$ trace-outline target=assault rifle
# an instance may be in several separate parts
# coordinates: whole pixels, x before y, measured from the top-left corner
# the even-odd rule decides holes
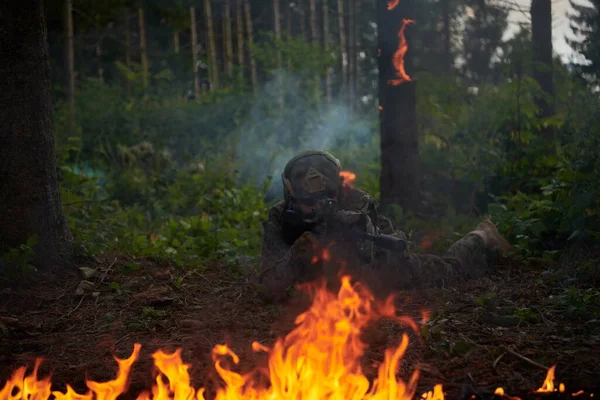
[[[334,216],[335,201],[326,199],[319,209],[320,213],[313,218],[307,218],[300,213],[293,210],[285,210],[283,216],[283,224],[288,229],[296,232],[292,235],[298,237],[302,232],[311,231],[317,233],[321,233],[323,226],[328,233],[334,232],[334,235],[338,235],[348,239],[360,241],[365,240],[371,241],[377,246],[381,248],[401,252],[405,250],[407,245],[405,240],[390,235],[380,234],[371,234],[366,232],[345,227],[344,224],[338,222]]]

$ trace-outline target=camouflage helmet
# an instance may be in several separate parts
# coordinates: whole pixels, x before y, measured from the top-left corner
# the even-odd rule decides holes
[[[282,174],[282,178],[284,189],[284,198],[287,204],[292,198],[299,199],[304,199],[318,197],[328,197],[336,194],[342,183],[342,178],[339,176],[342,169],[340,161],[328,152],[315,150],[307,150],[299,153],[290,160],[286,165]]]

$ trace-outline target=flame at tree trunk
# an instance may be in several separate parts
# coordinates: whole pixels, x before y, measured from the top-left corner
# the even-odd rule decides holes
[[[296,328],[269,348],[257,342],[251,344],[254,351],[268,352],[268,367],[245,374],[235,372],[225,366],[226,360],[238,365],[239,357],[226,345],[216,345],[212,353],[216,370],[224,383],[217,391],[215,400],[278,400],[282,399],[347,400],[406,400],[415,398],[419,373],[416,369],[407,381],[397,378],[397,372],[409,343],[408,336],[403,334],[398,347],[387,349],[376,378],[371,382],[362,372],[361,359],[367,346],[360,338],[363,328],[376,319],[390,318],[418,332],[419,326],[409,317],[397,316],[392,297],[384,302],[377,302],[368,288],[360,284],[352,284],[349,276],[341,278],[341,287],[337,294],[327,290],[325,284],[308,286],[314,301],[310,309],[296,317]],[[45,400],[53,396],[58,400],[114,400],[127,391],[129,374],[134,363],[138,358],[141,346],[137,343],[130,357],[122,360],[117,358],[118,370],[116,379],[101,383],[87,380],[88,394],[77,394],[68,384],[65,392],[51,391],[51,378],[38,379],[37,374],[40,361],[36,362],[33,372],[25,377],[26,367],[18,368],[0,392],[0,400],[16,399]],[[138,395],[137,400],[205,400],[203,388],[197,390],[191,386],[188,370],[190,366],[182,361],[180,349],[171,354],[160,350],[153,354],[154,363],[159,373],[151,390]],[[554,388],[554,367],[549,370],[543,386],[537,392],[564,392],[564,385]],[[444,396],[441,383],[419,397],[425,400],[443,400]],[[505,395],[503,388],[497,388],[496,395],[517,399]],[[257,374],[267,378],[267,384]]]
[[[399,38],[399,43],[398,48],[393,57],[393,64],[396,70],[397,76],[398,78],[387,81],[390,85],[396,86],[408,81],[410,81],[413,79],[406,73],[405,67],[404,58],[408,50],[408,46],[405,35],[405,30],[407,25],[413,23],[414,21],[410,19],[404,19],[401,27],[398,34]]]

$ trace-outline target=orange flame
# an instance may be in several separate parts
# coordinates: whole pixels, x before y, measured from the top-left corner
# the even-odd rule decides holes
[[[407,382],[396,376],[409,342],[408,335],[403,333],[398,347],[387,349],[376,378],[372,383],[363,373],[360,361],[367,347],[360,337],[363,330],[368,324],[382,317],[389,318],[409,326],[416,333],[419,328],[412,318],[397,316],[392,296],[384,302],[377,302],[369,289],[360,284],[351,284],[350,276],[343,276],[338,294],[327,291],[325,283],[308,286],[313,299],[310,309],[296,317],[296,328],[285,337],[277,340],[271,349],[257,342],[252,343],[253,351],[268,352],[268,367],[243,375],[229,369],[223,364],[227,359],[238,365],[240,358],[226,345],[218,345],[213,348],[212,355],[216,371],[224,382],[215,395],[215,400],[290,400],[294,399],[355,400],[407,400],[415,398],[419,373],[416,369]],[[57,400],[115,400],[127,390],[131,367],[139,356],[141,345],[136,344],[130,357],[123,360],[114,357],[119,367],[116,379],[102,383],[87,380],[88,394],[78,394],[68,384],[65,392],[51,391],[51,378],[38,379],[37,374],[41,360],[37,361],[32,374],[25,376],[26,367],[18,368],[0,392],[0,400],[48,400],[52,394]],[[154,363],[159,373],[151,389],[138,395],[136,400],[205,400],[203,387],[197,390],[190,385],[189,366],[182,361],[180,349],[170,354],[160,350],[153,354]],[[419,396],[425,400],[444,400],[442,385],[438,384],[430,391]],[[549,370],[541,391],[554,391],[554,367]],[[269,378],[267,384],[264,379],[256,379],[256,371]],[[495,393],[510,399],[517,399],[506,396],[502,388],[498,388]]]
[[[353,187],[353,184],[356,178],[356,174],[352,172],[348,171],[342,171],[338,174],[343,180],[343,185],[346,186]]]
[[[393,9],[399,4],[400,0],[390,0],[389,2],[388,0],[387,8],[388,10],[392,10]]]
[[[406,41],[405,34],[405,30],[407,25],[413,23],[414,21],[410,19],[404,19],[398,35],[399,37],[399,43],[398,48],[393,57],[393,64],[397,72],[398,79],[389,80],[388,83],[394,86],[396,86],[408,81],[410,81],[413,79],[405,72],[404,59],[405,55],[408,50],[408,45]]]

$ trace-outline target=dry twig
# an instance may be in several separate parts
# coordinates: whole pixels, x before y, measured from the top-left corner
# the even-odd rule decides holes
[[[502,348],[507,351],[507,352],[528,363],[533,366],[543,369],[547,371],[549,368],[530,359],[520,354],[508,347],[503,345]]]

